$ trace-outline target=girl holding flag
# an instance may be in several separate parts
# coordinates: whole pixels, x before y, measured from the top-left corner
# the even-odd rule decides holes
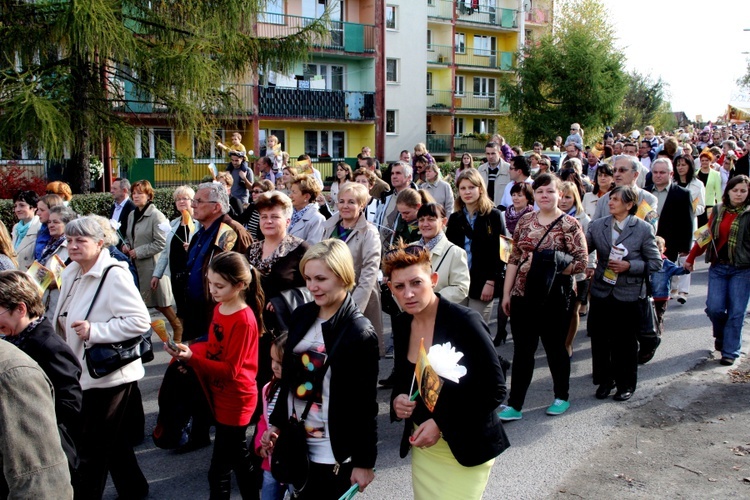
[[[412,447],[412,478],[414,499],[481,499],[495,458],[510,445],[495,410],[504,398],[506,391],[504,375],[490,339],[488,328],[478,313],[470,309],[450,302],[433,292],[439,276],[431,270],[430,252],[419,246],[405,246],[401,244],[384,254],[384,267],[394,297],[404,311],[393,322],[395,353],[395,383],[391,400],[391,420],[406,420],[399,454],[403,459]]]

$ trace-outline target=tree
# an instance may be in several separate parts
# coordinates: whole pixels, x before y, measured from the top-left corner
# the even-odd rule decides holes
[[[499,87],[510,107],[511,113],[521,125],[527,143],[538,140],[548,144],[556,135],[564,135],[571,123],[578,122],[585,130],[600,128],[615,121],[619,113],[621,103],[626,91],[627,78],[622,65],[623,54],[614,47],[613,30],[607,20],[606,10],[600,0],[567,0],[560,6],[553,31],[540,39],[538,44],[524,48],[516,72],[517,82],[502,82]]]
[[[265,0],[70,0],[40,0],[34,1],[0,0],[0,55],[4,62],[0,75],[0,147],[5,152],[25,143],[36,143],[44,150],[47,158],[61,158],[68,148],[72,159],[67,177],[75,189],[87,193],[89,185],[89,155],[107,141],[115,142],[120,159],[126,161],[134,156],[135,133],[139,119],[125,99],[125,86],[134,89],[139,101],[160,106],[174,127],[183,130],[195,130],[201,140],[207,141],[222,118],[231,118],[238,100],[232,91],[222,89],[222,84],[245,81],[260,69],[272,67],[280,71],[289,70],[294,63],[305,58],[312,40],[327,33],[325,18],[276,38],[261,38],[254,34],[258,14],[265,5]]]
[[[742,87],[749,88],[750,90],[750,59],[748,59],[747,62],[746,74],[737,80],[737,84]]]
[[[622,109],[619,119],[612,124],[615,131],[626,133],[636,128],[641,128],[647,125],[653,125],[660,112],[667,96],[667,85],[660,77],[655,81],[649,76],[644,76],[634,71],[627,75],[628,89],[622,103]]]

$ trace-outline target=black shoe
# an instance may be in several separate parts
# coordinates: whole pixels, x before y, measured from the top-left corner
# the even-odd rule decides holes
[[[493,345],[496,347],[506,343],[507,338],[508,334],[506,329],[506,331],[498,331],[493,341]]]
[[[507,372],[511,367],[511,362],[503,357],[499,355],[498,356],[498,357],[503,373],[504,378],[507,378]]]
[[[178,454],[183,454],[188,453],[210,446],[211,442],[210,436],[206,436],[205,438],[199,438],[195,439],[191,436],[187,443],[174,450]]]
[[[735,360],[732,358],[726,357],[722,357],[720,361],[719,361],[721,365],[726,366],[731,366],[734,364]]]
[[[601,384],[596,391],[595,396],[598,399],[606,399],[610,395],[613,388],[613,384]]]
[[[614,396],[613,399],[617,401],[626,401],[630,399],[632,397],[633,393],[631,390],[627,389],[625,390],[621,390],[623,391],[618,390]]]
[[[661,342],[661,338],[657,337],[651,346],[652,347],[644,347],[643,343],[641,344],[641,348],[638,353],[638,364],[645,364],[649,362],[654,357],[655,353]]]
[[[391,388],[395,385],[395,371],[392,371],[390,375],[386,378],[384,379],[380,379],[378,382],[381,387],[386,389]]]

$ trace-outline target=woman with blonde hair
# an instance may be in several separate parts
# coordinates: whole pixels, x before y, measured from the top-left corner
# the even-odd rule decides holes
[[[421,206],[427,203],[435,201],[429,193],[423,190],[416,190],[409,188],[405,188],[399,192],[396,201],[396,207],[398,214],[395,220],[389,246],[396,244],[400,238],[406,244],[418,241],[420,237],[418,226],[417,212]]]
[[[37,236],[34,253],[34,259],[38,261],[41,259],[42,252],[51,239],[48,226],[50,214],[50,209],[54,207],[63,205],[63,198],[56,194],[47,194],[39,198],[37,205],[37,210],[36,214],[39,218],[41,225]]]
[[[466,251],[470,275],[468,306],[480,313],[485,321],[489,323],[494,298],[500,296],[504,268],[499,256],[499,237],[506,232],[501,213],[494,206],[487,194],[486,187],[479,171],[474,168],[462,173],[457,180],[458,196],[455,201],[454,213],[449,218],[446,233],[448,240]]]
[[[289,166],[284,166],[280,177],[283,184],[284,188],[279,190],[285,194],[285,195],[289,195],[290,190],[293,180],[297,177],[298,173],[297,168]]]
[[[0,219],[0,270],[12,270],[17,268],[16,254],[13,247],[10,235],[4,223]]]

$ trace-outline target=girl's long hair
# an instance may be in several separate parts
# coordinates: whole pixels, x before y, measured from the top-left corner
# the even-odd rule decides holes
[[[287,332],[284,331],[275,338],[272,343],[271,349],[276,349],[279,353],[282,360],[284,359],[285,347],[287,339]],[[274,373],[271,379],[266,391],[264,394],[266,401],[270,402],[270,399],[279,387],[282,379],[276,377]]]
[[[13,247],[12,243],[12,239],[4,223],[0,220],[0,253],[5,255],[10,258],[15,265],[19,265],[16,258],[16,253]]]
[[[262,289],[260,282],[261,275],[257,269],[249,264],[247,260],[243,255],[231,251],[222,253],[214,257],[209,265],[209,269],[219,275],[233,286],[241,283],[245,283],[246,289],[242,292],[244,300],[252,310],[256,317],[259,336],[262,336],[265,332],[265,326],[263,320],[263,313],[265,305],[265,295]]]

